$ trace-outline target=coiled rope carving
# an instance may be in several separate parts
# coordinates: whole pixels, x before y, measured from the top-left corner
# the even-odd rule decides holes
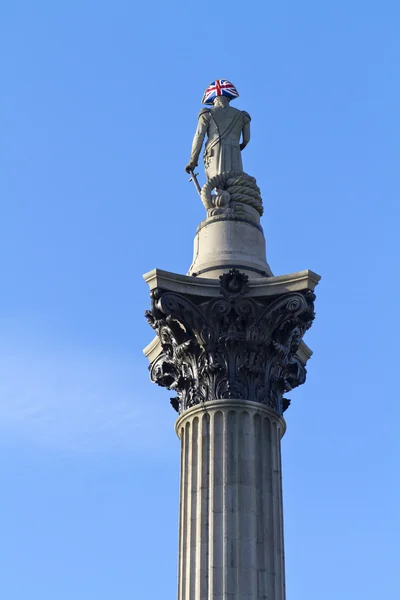
[[[249,205],[258,211],[261,216],[263,213],[263,208],[260,190],[256,183],[256,179],[243,172],[227,171],[213,177],[205,183],[201,191],[201,198],[204,205],[207,210],[215,207],[223,207],[228,206],[229,202],[238,202]],[[216,195],[211,194],[214,189],[223,192]]]

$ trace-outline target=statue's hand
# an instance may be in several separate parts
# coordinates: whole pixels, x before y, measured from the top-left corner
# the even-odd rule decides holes
[[[189,163],[185,168],[186,173],[190,174],[195,169],[196,165],[192,163]]]
[[[240,150],[242,151],[247,145],[247,143],[244,143],[244,142],[240,144]]]

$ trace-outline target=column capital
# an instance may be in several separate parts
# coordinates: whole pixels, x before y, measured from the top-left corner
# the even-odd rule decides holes
[[[314,319],[314,288],[320,278],[309,270],[294,275],[250,280],[247,275],[232,268],[217,280],[202,279],[182,276],[166,277],[165,272],[161,275],[162,285],[157,286],[157,272],[146,275],[152,282],[151,289],[152,307],[145,315],[159,338],[158,352],[151,351],[150,377],[152,381],[175,392],[177,396],[171,399],[171,404],[180,413],[200,403],[230,399],[247,400],[265,405],[281,416],[291,402],[283,394],[305,382],[307,349],[302,343],[302,338]]]

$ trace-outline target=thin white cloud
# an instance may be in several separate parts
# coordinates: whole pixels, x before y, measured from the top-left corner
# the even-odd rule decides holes
[[[38,343],[31,337],[11,336],[7,335],[0,340],[0,428],[2,437],[22,439],[63,450],[77,452],[119,451],[126,452],[161,452],[174,436],[171,426],[174,418],[167,398],[162,402],[144,373],[135,378],[134,357],[104,356],[93,351],[56,347],[48,343]]]

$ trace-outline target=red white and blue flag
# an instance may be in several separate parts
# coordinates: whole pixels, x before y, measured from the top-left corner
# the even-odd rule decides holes
[[[207,88],[203,96],[202,104],[213,104],[214,99],[218,96],[225,96],[231,99],[237,98],[239,94],[237,90],[233,84],[229,81],[225,79],[218,79],[220,80],[213,81]]]

